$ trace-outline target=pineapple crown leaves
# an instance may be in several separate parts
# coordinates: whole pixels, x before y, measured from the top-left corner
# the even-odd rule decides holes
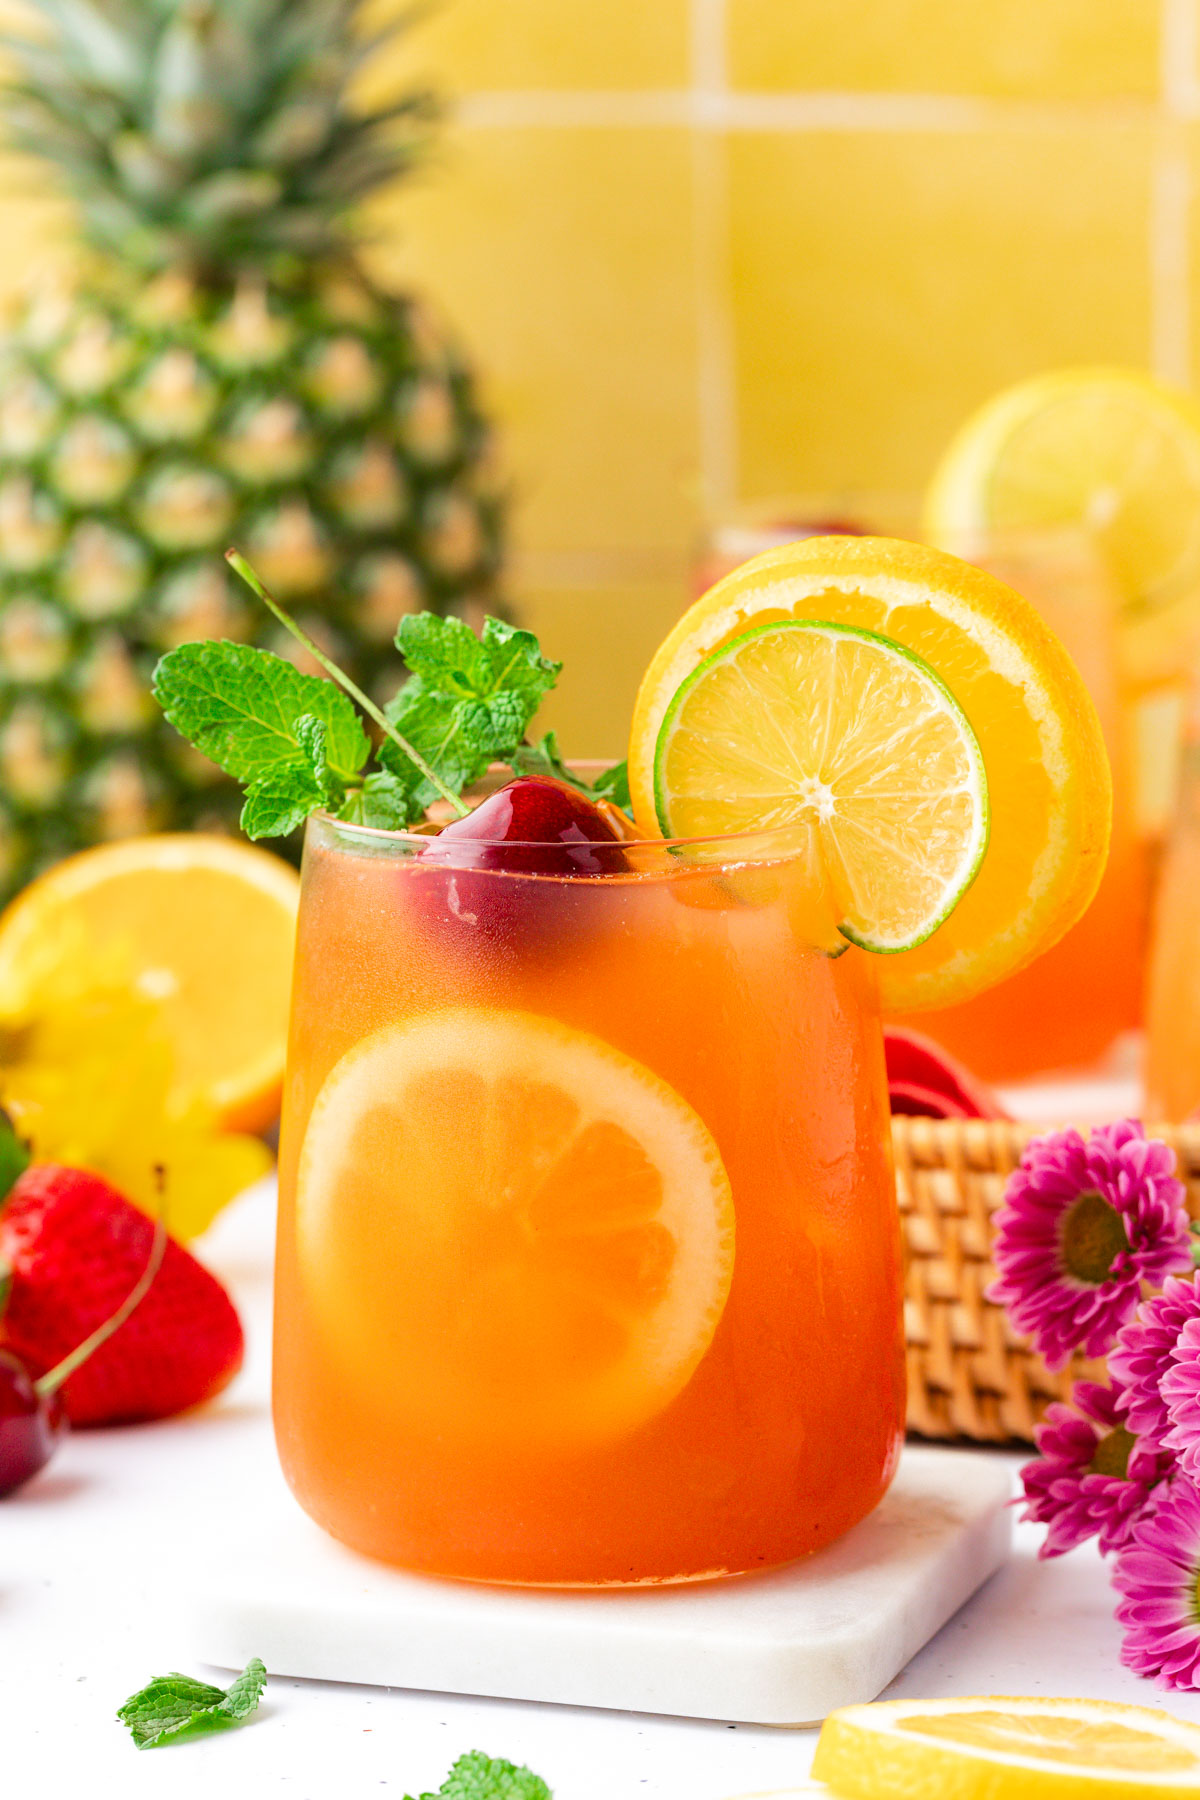
[[[355,104],[351,90],[375,54],[411,22],[407,13],[372,34],[364,28],[365,0],[39,0],[36,23],[0,38],[15,73],[0,95],[0,113],[13,146],[53,163],[82,212],[85,229],[94,246],[146,270],[181,263],[199,275],[216,270],[264,271],[280,263],[345,252],[354,236],[349,214],[367,196],[406,170],[420,153],[438,109],[431,94],[419,88],[370,105]]]

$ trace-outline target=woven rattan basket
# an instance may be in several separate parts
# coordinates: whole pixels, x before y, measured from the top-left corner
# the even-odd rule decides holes
[[[1053,1376],[1012,1330],[1005,1314],[983,1297],[994,1272],[991,1260],[992,1214],[1000,1204],[1006,1180],[1027,1141],[1047,1127],[1004,1122],[940,1120],[906,1116],[893,1118],[897,1187],[906,1247],[905,1325],[907,1345],[909,1430],[923,1437],[995,1443],[1031,1441],[1034,1426],[1049,1400],[1066,1397],[1079,1374],[1100,1374],[1104,1365],[1079,1360]],[[1175,1148],[1192,1218],[1200,1218],[1200,1125],[1146,1128]]]

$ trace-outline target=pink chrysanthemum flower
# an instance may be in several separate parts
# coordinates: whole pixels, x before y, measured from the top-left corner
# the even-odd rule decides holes
[[[1200,1274],[1187,1279],[1172,1277],[1166,1280],[1162,1292],[1141,1304],[1134,1319],[1123,1326],[1108,1357],[1108,1372],[1123,1391],[1119,1404],[1129,1429],[1136,1435],[1162,1446],[1172,1425],[1161,1385],[1170,1368],[1187,1322],[1200,1320]]]
[[[1191,1263],[1184,1185],[1174,1177],[1175,1156],[1167,1145],[1146,1138],[1139,1123],[1129,1120],[1095,1129],[1087,1142],[1073,1129],[1032,1140],[1007,1185],[1003,1204],[996,1214],[993,1253],[999,1277],[988,1288],[988,1298],[1007,1309],[1016,1329],[1029,1337],[1051,1370],[1061,1368],[1078,1348],[1089,1356],[1101,1356],[1136,1309],[1144,1282],[1159,1287],[1168,1275],[1186,1270]]]
[[[1170,1459],[1154,1447],[1142,1444],[1128,1429],[1118,1410],[1118,1391],[1115,1386],[1079,1381],[1074,1387],[1071,1404],[1052,1403],[1034,1434],[1040,1457],[1021,1468],[1026,1504],[1022,1518],[1046,1524],[1049,1528],[1038,1555],[1045,1558],[1063,1554],[1095,1535],[1103,1554],[1121,1548],[1170,1467]]]
[[[1162,1440],[1165,1447],[1177,1455],[1181,1469],[1193,1482],[1200,1483],[1200,1317],[1191,1317],[1182,1327],[1160,1386],[1170,1425]]]
[[[1200,1685],[1200,1490],[1183,1474],[1177,1474],[1156,1504],[1143,1515],[1114,1565],[1113,1585],[1122,1596],[1115,1613],[1125,1632],[1120,1660],[1141,1677],[1154,1678],[1160,1687],[1195,1691]]]

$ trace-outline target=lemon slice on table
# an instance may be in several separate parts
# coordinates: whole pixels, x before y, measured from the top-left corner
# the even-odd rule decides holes
[[[176,1093],[181,1106],[199,1099],[229,1130],[260,1131],[276,1117],[284,1065],[299,883],[295,870],[272,853],[226,838],[194,832],[130,839],[81,852],[58,864],[26,888],[0,917],[0,1012],[13,1021],[38,1012],[42,992],[58,993],[66,980],[120,989],[153,1006],[171,1046]]]
[[[297,1248],[332,1350],[355,1368],[355,1382],[382,1411],[435,1431],[561,1448],[621,1435],[659,1413],[684,1387],[708,1348],[725,1306],[733,1269],[734,1219],[729,1182],[715,1142],[690,1104],[654,1073],[605,1042],[547,1018],[520,1012],[454,1008],[384,1028],[352,1049],[332,1070],[315,1104],[303,1142],[297,1189]]]
[[[1156,608],[1195,590],[1200,581],[1200,410],[1190,397],[1136,370],[1112,366],[1057,371],[1016,384],[989,401],[958,431],[940,462],[926,498],[925,525],[930,538],[969,555],[970,536],[1075,524],[1088,530],[1102,547],[1130,604]]]
[[[811,1772],[845,1800],[998,1800],[1155,1800],[1200,1792],[1200,1728],[1158,1710],[1088,1699],[959,1697],[946,1699],[889,1701],[840,1709],[825,1720]]]
[[[975,735],[949,689],[918,656],[879,634],[829,622],[792,620],[752,628],[708,656],[677,690],[660,727],[655,758],[655,801],[659,824],[669,835],[699,838],[789,824],[800,814],[812,813],[834,890],[846,903],[838,927],[850,941],[877,952],[896,952],[925,941],[958,902],[978,870],[987,842],[987,783]]]
[[[694,802],[704,789],[726,805],[731,830],[771,821],[818,819],[834,790],[852,825],[857,867],[843,870],[842,912],[861,942],[881,948],[913,947],[880,960],[883,1003],[896,1012],[952,1004],[996,983],[1048,948],[1082,915],[1095,892],[1106,856],[1111,814],[1111,783],[1100,725],[1082,679],[1063,647],[1027,602],[995,578],[947,554],[915,544],[879,538],[815,538],[764,553],[721,580],[684,615],[651,661],[636,703],[629,750],[630,786],[638,824],[646,833],[686,836],[699,816]],[[717,655],[756,628],[792,622],[848,628],[843,649],[823,653],[833,689],[823,695],[808,686],[788,700],[779,686],[798,679],[796,660],[747,646],[726,666]],[[740,719],[735,740],[714,731],[706,745],[677,733],[679,691],[707,664],[710,672],[692,687],[695,723],[702,694],[723,667],[722,706]],[[795,787],[784,805],[778,773],[812,767],[820,786]],[[938,819],[921,856],[915,857],[906,818]],[[888,817],[874,809],[874,848],[850,811],[851,799],[864,815],[887,792]],[[984,785],[966,777],[977,746],[986,778],[986,852],[979,862]],[[775,746],[747,766],[748,737],[770,732]],[[855,738],[869,744],[869,756],[855,761]],[[703,771],[687,772],[688,755],[703,760]],[[732,670],[751,676],[734,692]],[[865,886],[873,855],[879,878]],[[720,806],[704,816],[717,829]],[[955,704],[934,702],[944,689]]]

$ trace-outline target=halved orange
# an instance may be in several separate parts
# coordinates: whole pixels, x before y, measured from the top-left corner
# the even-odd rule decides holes
[[[688,773],[676,765],[687,744],[672,738],[677,697],[702,664],[719,670],[718,651],[762,627],[800,622],[869,633],[918,660],[948,691],[972,730],[985,770],[991,833],[978,871],[949,914],[922,943],[878,960],[883,1003],[896,1012],[950,1005],[995,984],[1047,949],[1081,916],[1095,892],[1105,861],[1111,817],[1111,782],[1099,722],[1081,676],[1064,649],[1030,605],[996,578],[940,551],[892,539],[827,537],[811,539],[763,553],[721,580],[684,615],[651,661],[636,703],[629,750],[630,785],[638,825],[649,835],[675,835],[672,794],[689,797],[679,819],[685,836],[695,810]],[[879,687],[876,698],[840,675],[838,688],[819,706],[772,704],[746,684],[744,710],[812,739],[813,756],[798,756],[781,740],[765,771],[762,818],[750,817],[730,782],[729,830],[745,830],[814,813],[814,798],[852,791],[855,769],[878,790],[888,785],[878,723],[870,763],[833,755],[862,727],[863,705],[893,706],[896,699]],[[904,739],[895,785],[910,784],[913,817],[919,812],[921,759],[908,706],[894,724]],[[710,774],[724,738],[703,748],[712,795],[724,791]],[[946,720],[930,710],[931,767]],[[904,879],[900,858],[880,855],[891,882]],[[704,811],[705,830],[722,830],[719,808]],[[730,753],[745,757],[745,746],[730,737]]]
[[[661,1411],[682,1390],[708,1348],[725,1306],[733,1269],[734,1219],[729,1184],[716,1144],[691,1105],[650,1070],[594,1036],[534,1014],[467,1008],[437,1012],[382,1029],[350,1050],[325,1081],[308,1123],[300,1159],[296,1206],[297,1255],[331,1351],[384,1413],[431,1431],[561,1448],[627,1433]]]
[[[195,833],[130,839],[84,851],[56,865],[24,890],[0,918],[0,1016],[15,1025],[38,1014],[40,992],[59,992],[66,972],[77,987],[86,976],[113,992],[123,987],[153,1006],[173,1052],[175,1094],[181,1111],[199,1100],[229,1130],[255,1131],[268,1126],[276,1115],[283,1071],[299,883],[294,869],[269,852],[224,837]]]

